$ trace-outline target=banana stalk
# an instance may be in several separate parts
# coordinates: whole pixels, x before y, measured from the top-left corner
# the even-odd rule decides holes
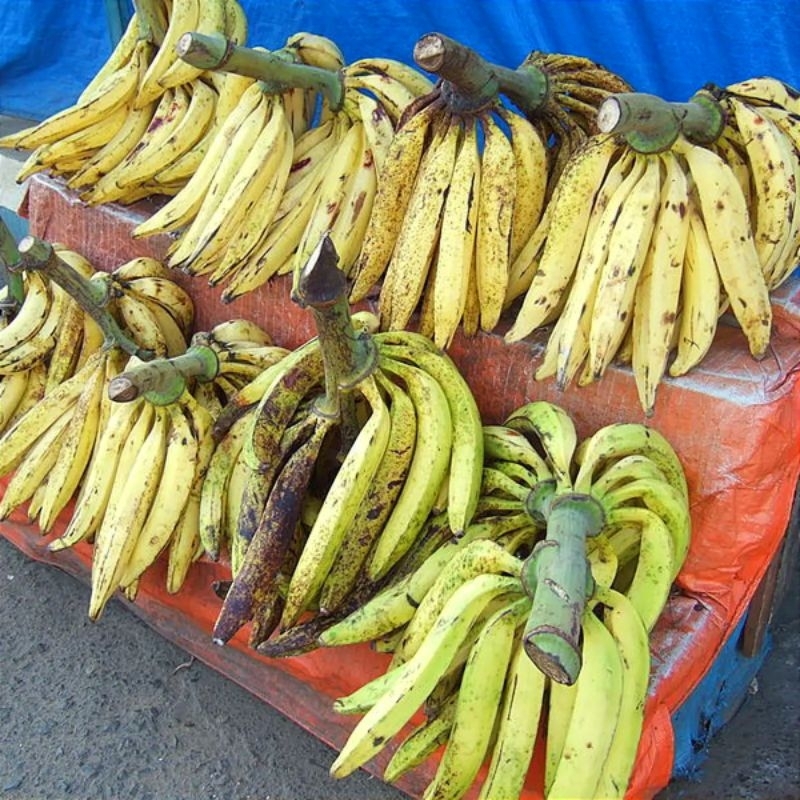
[[[622,134],[631,147],[642,153],[654,153],[663,151],[671,147],[681,132],[693,142],[707,144],[717,139],[725,126],[725,115],[719,103],[710,92],[701,90],[686,103],[669,102],[655,95],[635,92],[611,94],[598,108],[597,121],[601,133]]]
[[[21,266],[28,271],[40,271],[51,281],[57,284],[79,304],[92,318],[103,331],[106,347],[117,346],[127,353],[145,361],[152,359],[155,354],[151,351],[140,347],[122,331],[117,322],[104,306],[108,302],[110,295],[108,281],[88,281],[59,257],[50,243],[33,236],[25,236],[19,244],[19,251],[22,257]]]
[[[159,11],[159,4],[154,0],[133,0],[134,9],[137,17],[140,37],[152,42],[154,45],[159,46],[163,40],[166,31],[162,17]]]
[[[296,274],[291,299],[302,307],[310,309],[314,318],[323,357],[325,376],[325,395],[315,402],[316,413],[341,420],[344,453],[350,446],[358,431],[352,390],[377,367],[377,349],[371,336],[365,332],[357,333],[352,323],[348,301],[347,279],[338,266],[338,257],[335,246],[329,235],[325,235],[302,269]]]
[[[472,49],[440,33],[430,33],[420,38],[414,48],[413,55],[416,62],[420,67],[439,76],[443,81],[441,92],[452,109],[458,111],[474,110],[495,102],[499,93],[507,94],[525,113],[533,112],[544,103],[548,95],[547,75],[532,66],[514,70],[488,62]]]
[[[265,92],[278,94],[293,88],[317,90],[325,96],[333,111],[340,110],[344,101],[344,82],[340,73],[330,70],[294,62],[296,55],[288,48],[279,51],[267,52],[238,45],[218,34],[208,35],[195,32],[187,32],[178,41],[175,49],[182,60],[198,68],[209,70],[220,70],[254,78],[261,81]]]
[[[23,303],[25,295],[22,275],[14,271],[21,265],[21,257],[13,235],[4,221],[0,218],[0,279],[4,280],[9,290],[9,299],[16,308]]]
[[[581,626],[586,602],[593,590],[593,582],[586,554],[586,539],[597,534],[604,526],[605,516],[599,502],[589,495],[571,492],[556,494],[552,483],[548,481],[538,492],[536,486],[526,502],[526,508],[534,519],[547,519],[547,537],[536,545],[524,565],[522,575],[523,585],[533,601],[526,623],[523,640],[526,653],[542,672],[558,683],[573,685],[581,669]]]
[[[184,354],[170,358],[159,358],[134,366],[116,376],[109,382],[108,397],[115,402],[130,402],[142,396],[154,405],[165,406],[177,401],[186,389],[189,380],[194,379],[200,382],[208,382],[214,380],[219,371],[219,360],[214,348],[204,345],[191,345]]]

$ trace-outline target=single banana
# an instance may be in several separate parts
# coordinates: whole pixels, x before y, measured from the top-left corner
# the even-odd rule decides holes
[[[502,800],[520,796],[529,770],[538,731],[547,680],[545,676],[531,660],[520,642],[516,641],[509,665],[508,672],[498,719],[497,735],[492,749],[486,777],[480,787],[479,800]]]
[[[484,142],[481,157],[481,178],[478,195],[477,228],[475,247],[475,270],[480,308],[480,325],[483,330],[490,331],[496,327],[506,298],[510,263],[510,247],[517,183],[517,169],[512,144],[491,114],[484,114],[481,118]]]
[[[604,622],[614,638],[621,656],[622,668],[622,696],[616,729],[595,790],[595,796],[616,800],[622,800],[626,792],[634,766],[643,726],[645,704],[649,686],[651,659],[648,633],[628,599],[620,593],[610,590],[598,593],[597,598],[604,606]]]
[[[383,772],[383,780],[387,783],[394,783],[405,773],[421,764],[447,741],[453,722],[457,694],[452,694],[442,705],[436,714],[428,717],[420,724],[397,746]]]
[[[668,528],[672,544],[671,580],[674,580],[683,565],[689,548],[691,535],[691,520],[688,505],[680,492],[667,482],[648,478],[639,478],[610,491],[604,496],[603,504],[608,514],[630,502],[636,502],[655,512],[664,522]]]
[[[434,340],[443,350],[449,346],[463,316],[466,305],[469,281],[473,270],[478,213],[478,200],[480,192],[481,166],[476,121],[467,119],[465,123],[464,135],[456,157],[451,182],[444,205],[439,243],[435,258],[434,304]]]
[[[0,377],[0,434],[4,431],[15,413],[25,394],[30,373],[30,369],[10,373]]]
[[[609,526],[640,525],[640,537],[638,559],[630,585],[625,589],[625,595],[636,611],[645,629],[648,633],[652,630],[665,607],[671,591],[673,577],[676,572],[675,565],[676,554],[672,537],[667,523],[654,511],[649,508],[619,507],[609,511],[607,521]]]
[[[714,252],[697,205],[693,201],[688,208],[689,226],[681,282],[681,307],[676,325],[677,329],[676,355],[669,366],[669,374],[674,377],[684,375],[701,361],[708,351],[716,333],[722,299],[719,273]]]
[[[572,418],[563,408],[547,401],[540,400],[527,403],[517,409],[504,421],[503,425],[525,435],[532,435],[538,439],[542,449],[547,455],[548,465],[559,484],[568,490],[571,486],[572,459],[577,445],[577,433]]]
[[[582,667],[574,686],[574,704],[567,728],[562,750],[547,796],[553,800],[560,798],[594,797],[597,784],[613,740],[621,705],[623,686],[623,670],[622,661],[611,633],[592,611],[586,611],[583,621]]]

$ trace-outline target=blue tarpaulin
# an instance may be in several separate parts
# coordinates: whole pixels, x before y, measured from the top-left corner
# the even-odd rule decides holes
[[[339,44],[348,60],[370,55],[393,57],[413,64],[413,45],[422,34],[437,30],[478,50],[485,58],[503,66],[516,67],[531,50],[574,53],[595,59],[625,77],[638,90],[658,94],[669,100],[684,101],[707,81],[722,85],[748,77],[770,74],[800,87],[800,5],[797,0],[729,0],[724,3],[701,0],[501,0],[490,2],[447,0],[426,3],[419,0],[349,0],[345,3],[317,0],[241,0],[250,21],[250,44],[277,49],[292,32],[305,30],[329,36]],[[109,53],[120,26],[132,13],[131,0],[3,0],[0,27],[0,112],[39,120],[72,102]]]

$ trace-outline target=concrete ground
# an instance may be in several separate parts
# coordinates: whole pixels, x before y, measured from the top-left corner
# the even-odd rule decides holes
[[[0,638],[0,797],[12,800],[49,800],[119,798],[138,800],[312,800],[398,800],[405,795],[362,772],[336,783],[327,774],[335,753],[299,726],[155,633],[120,602],[111,602],[100,623],[91,624],[86,615],[88,587],[60,570],[29,560],[0,536],[0,616],[5,622],[5,635]],[[800,583],[796,564],[787,592],[771,623],[772,649],[737,714],[706,746],[705,759],[691,779],[674,780],[656,800],[800,800]],[[13,183],[20,155],[0,152],[0,206],[17,208],[22,190]],[[0,134],[22,124],[0,117]]]

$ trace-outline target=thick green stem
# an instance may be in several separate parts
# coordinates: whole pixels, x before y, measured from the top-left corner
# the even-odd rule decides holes
[[[633,148],[644,153],[660,152],[669,148],[681,133],[693,141],[700,143],[710,143],[719,137],[725,122],[723,109],[710,93],[700,91],[687,103],[669,102],[657,96],[644,93],[620,93],[609,96],[598,108],[597,120],[599,131],[606,133],[622,134]]]
[[[527,654],[538,667],[554,681],[570,685],[577,679],[581,665],[581,623],[587,599],[594,588],[586,552],[586,539],[597,534],[604,525],[604,513],[599,503],[589,495],[570,493],[555,496],[549,503],[546,539],[535,546],[523,569],[523,585],[532,598],[532,605],[525,628],[523,641]]]
[[[506,94],[524,113],[541,107],[548,93],[547,75],[535,68],[522,68],[514,70],[488,62],[471,48],[439,33],[429,33],[420,38],[414,48],[413,55],[416,62],[421,68],[439,76],[443,82],[440,90],[451,107],[458,111],[466,111],[480,108],[495,102],[500,93]]]
[[[377,362],[377,350],[373,339],[368,333],[355,331],[348,302],[347,276],[338,268],[338,254],[329,235],[325,234],[304,266],[295,276],[292,299],[302,307],[310,308],[314,317],[323,358],[326,388],[325,396],[317,402],[317,413],[340,418],[344,444],[347,448],[358,429],[352,390],[375,369]]]
[[[177,400],[186,388],[189,380],[195,379],[201,382],[208,382],[215,378],[219,370],[219,361],[213,348],[203,345],[192,345],[184,354],[171,358],[157,358],[131,368],[114,377],[109,383],[108,395],[111,400],[117,402],[129,402],[141,396],[155,405],[167,405]]]
[[[622,134],[635,150],[645,153],[654,153],[668,149],[676,140],[680,132],[680,119],[672,104],[655,95],[640,93],[620,93],[609,96],[598,108],[597,121],[599,130],[604,133]]]
[[[23,303],[25,295],[23,279],[21,273],[13,271],[20,267],[22,259],[13,234],[5,222],[0,217],[0,269],[2,269],[2,277],[9,289],[10,300],[13,301],[14,306],[18,307]]]
[[[152,351],[141,348],[121,330],[117,322],[104,306],[108,300],[108,283],[97,283],[87,280],[59,257],[50,243],[33,236],[25,236],[19,244],[19,250],[22,257],[22,266],[29,271],[39,270],[51,281],[59,286],[77,302],[85,312],[89,314],[104,333],[106,347],[117,346],[126,352],[147,362],[155,356]]]
[[[338,72],[295,62],[289,50],[271,52],[241,46],[219,34],[207,35],[196,32],[186,32],[177,42],[176,51],[183,60],[198,68],[230,72],[258,79],[263,85],[265,91],[272,93],[281,93],[294,88],[316,90],[325,95],[332,110],[340,110],[344,101],[344,87],[343,76]]]
[[[687,104],[675,104],[680,108],[685,108],[686,112],[681,120],[681,129],[686,138],[697,144],[709,144],[717,140],[722,133],[726,122],[725,113],[719,101],[711,91],[703,89],[694,94]]]

